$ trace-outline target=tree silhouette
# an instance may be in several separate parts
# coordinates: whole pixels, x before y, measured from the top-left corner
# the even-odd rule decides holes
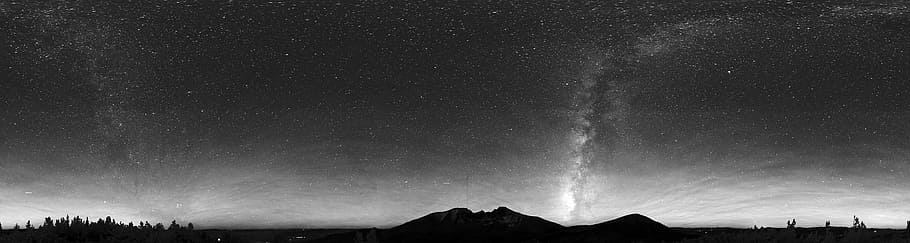
[[[29,221],[25,224],[25,231],[17,223],[11,231],[0,234],[0,242],[134,242],[160,242],[164,243],[175,242],[185,243],[190,242],[216,242],[215,238],[209,238],[202,232],[193,231],[194,226],[190,223],[187,228],[180,227],[174,220],[166,232],[163,224],[159,223],[154,226],[147,222],[140,222],[139,227],[134,226],[132,222],[125,224],[110,217],[100,218],[93,222],[77,216],[73,218],[66,217],[54,220],[50,217],[46,217],[43,224],[37,227]]]
[[[176,220],[173,220],[171,224],[169,225],[167,230],[170,231],[175,231],[181,228],[178,223],[177,225]]]
[[[194,230],[194,226],[193,223],[188,223],[187,228],[187,230],[192,231]],[[908,229],[910,229],[910,221],[908,221]]]
[[[866,229],[866,226],[863,221],[862,222],[859,218],[854,215],[854,222],[852,228],[855,229]]]
[[[46,217],[44,223],[39,227],[44,228],[51,229],[54,225],[53,221],[50,217]]]
[[[789,220],[788,220],[787,224],[787,228],[790,229],[795,229],[796,227],[796,220],[794,219],[791,220],[793,221]]]

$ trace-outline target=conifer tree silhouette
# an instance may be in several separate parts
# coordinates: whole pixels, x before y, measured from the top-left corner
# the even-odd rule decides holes
[[[42,226],[39,227],[43,228],[47,228],[49,229],[53,227],[54,225],[53,221],[50,217],[46,217],[44,222]]]
[[[853,226],[852,228],[856,229],[860,228],[860,221],[854,214],[854,221]]]
[[[180,227],[179,224],[176,223],[176,220],[173,220],[171,224],[169,225],[167,230],[170,231],[176,231],[181,228]]]
[[[149,223],[140,221],[138,228],[131,222],[127,224],[110,217],[100,218],[93,222],[87,219],[83,220],[79,215],[74,217],[62,217],[56,220],[50,217],[45,217],[42,225],[33,225],[29,219],[23,227],[17,224],[10,230],[0,233],[0,242],[121,242],[160,242],[164,243],[175,242],[187,243],[192,242],[216,242],[214,238],[210,238],[203,232],[186,231],[195,227],[192,223],[188,223],[187,227],[182,227],[173,220],[167,230],[170,232],[165,232],[164,224],[158,223],[153,226]]]

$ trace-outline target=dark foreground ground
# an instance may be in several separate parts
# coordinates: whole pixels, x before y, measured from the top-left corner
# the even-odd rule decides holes
[[[786,243],[858,243],[863,242],[910,243],[910,230],[880,229],[866,229],[863,225],[850,228],[842,227],[740,229],[732,228],[670,228],[641,214],[632,214],[592,225],[563,226],[539,217],[515,212],[503,206],[489,212],[480,211],[474,212],[465,208],[455,208],[445,211],[435,212],[391,228],[383,229],[291,229],[257,230],[195,230],[192,224],[182,226],[173,221],[169,227],[159,224],[141,223],[137,226],[120,223],[110,217],[96,222],[85,221],[78,217],[71,221],[68,217],[57,220],[46,218],[46,222],[40,227],[27,226],[23,229],[0,231],[0,243],[85,242],[112,243],[116,242],[155,243],[225,242],[248,243],[425,243],[600,243],[608,242],[619,243],[631,242],[654,243],[660,242],[709,243],[767,242]]]
[[[696,236],[696,238],[688,239],[681,241],[694,243],[699,242],[712,243],[729,242],[733,243],[742,242],[779,242],[783,243],[792,242],[847,242],[851,243],[868,242],[891,242],[910,243],[907,230],[885,229],[853,229],[845,227],[832,227],[828,228],[820,227],[814,228],[801,228],[791,229],[775,228],[757,229],[711,228],[673,228],[678,231]]]
[[[192,237],[173,238],[165,236],[166,234],[144,236],[139,238],[121,237],[117,238],[80,240],[54,239],[38,236],[39,233],[15,232],[8,230],[0,231],[0,242],[160,242],[233,242],[237,243],[326,242],[416,242],[407,240],[395,241],[385,241],[381,239],[382,230],[372,229],[277,229],[273,230],[195,230],[185,235]],[[797,242],[813,242],[817,243],[838,242],[891,242],[910,243],[906,230],[884,229],[875,229],[855,230],[843,227],[832,227],[830,228],[798,228],[794,230],[777,228],[758,229],[710,228],[671,228],[691,237],[668,242],[674,242],[695,243],[700,242],[721,243],[728,242],[732,243],[743,242],[778,242],[782,243]],[[449,241],[449,239],[439,239],[439,241],[424,241],[430,242],[567,242],[559,240],[551,241],[541,241],[533,239],[512,241],[505,239],[501,241]],[[634,239],[612,240],[599,241],[595,239],[588,239],[577,242],[639,242]],[[657,241],[643,240],[642,242],[661,242]]]

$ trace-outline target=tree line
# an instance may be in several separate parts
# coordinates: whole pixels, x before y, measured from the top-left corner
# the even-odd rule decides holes
[[[23,226],[16,224],[9,230],[0,231],[0,242],[182,242],[217,242],[205,236],[205,232],[194,231],[194,224],[189,222],[186,226],[178,224],[175,219],[167,226],[161,223],[152,224],[147,221],[136,224],[132,222],[126,223],[114,219],[109,216],[92,221],[88,218],[66,216],[58,219],[46,218],[40,226],[35,226],[30,220]],[[2,223],[0,229],[3,229]]]

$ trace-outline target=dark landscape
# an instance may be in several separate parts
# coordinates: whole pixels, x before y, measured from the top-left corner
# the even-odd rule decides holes
[[[809,243],[844,242],[886,242],[903,243],[910,242],[910,220],[906,230],[867,228],[857,217],[852,227],[822,227],[800,228],[788,221],[788,228],[752,228],[748,229],[730,228],[670,228],[641,214],[631,214],[597,224],[566,227],[539,217],[522,214],[502,206],[489,212],[480,211],[474,212],[465,208],[455,208],[445,211],[432,213],[392,228],[340,229],[319,229],[195,230],[192,225],[182,226],[174,222],[165,228],[162,224],[151,225],[145,222],[135,226],[132,222],[125,225],[110,218],[88,223],[77,217],[73,219],[63,218],[55,220],[47,218],[44,224],[36,228],[30,224],[23,229],[17,224],[14,229],[0,232],[0,242],[194,242],[226,242],[247,243],[288,242],[337,243],[418,243],[423,242],[456,243],[601,243],[609,242],[624,243],[648,243],[671,242],[698,243],[748,242]]]

